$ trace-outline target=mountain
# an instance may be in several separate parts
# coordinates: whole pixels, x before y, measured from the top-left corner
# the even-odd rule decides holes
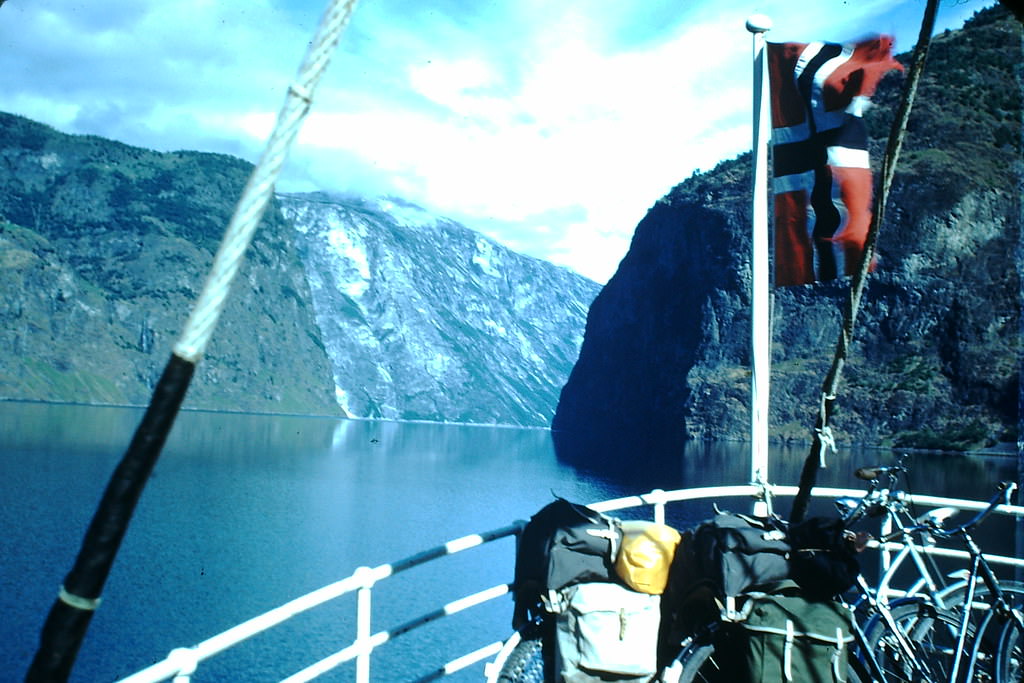
[[[980,12],[961,29],[934,38],[879,238],[878,265],[867,288],[831,421],[839,442],[908,447],[975,447],[1016,440],[1020,367],[1020,282],[1017,259],[1021,222],[1021,25],[999,6]],[[570,461],[612,464],[678,450],[686,439],[747,439],[749,434],[750,154],[689,178],[656,203],[637,227],[628,254],[590,309],[580,358],[562,392],[553,425],[560,455]],[[770,431],[774,441],[809,441],[823,382],[838,338],[848,280],[774,290]],[[874,160],[880,159],[905,77],[896,73],[883,80],[868,116]]]
[[[577,357],[587,309],[600,288],[597,284],[566,269],[512,252],[479,234],[398,199],[373,200],[297,194],[279,196],[284,215],[295,225],[300,253],[306,265],[318,327],[332,365],[339,403],[348,415],[363,417],[545,426],[549,425],[559,393]]]
[[[145,405],[201,287],[250,166],[233,157],[193,152],[158,153],[91,136],[66,135],[21,117],[0,113],[0,285],[5,293],[0,306],[0,339],[8,351],[0,359],[0,398],[111,404]],[[185,407],[229,410],[335,414],[330,368],[313,318],[309,291],[290,227],[275,209],[264,218],[203,362],[198,367],[185,402]]]
[[[186,402],[192,408],[531,425],[553,424],[560,452],[617,458],[656,454],[690,439],[746,439],[749,383],[749,157],[740,157],[684,181],[656,204],[637,227],[628,255],[605,288],[555,266],[512,253],[478,234],[401,201],[282,194],[267,212]],[[1020,339],[1019,278],[1015,256],[1021,242],[1021,26],[998,6],[934,40],[880,238],[878,266],[867,291],[832,422],[840,441],[900,445],[972,445],[1016,439]],[[0,357],[0,398],[144,405],[184,323],[251,166],[233,157],[195,152],[158,153],[91,136],[70,136],[17,116],[0,114],[0,337],[9,352]],[[846,282],[780,289],[775,293],[771,422],[774,439],[806,441],[838,333]],[[877,159],[899,97],[902,75],[883,80],[868,119]]]
[[[578,351],[586,310],[600,286],[565,269],[514,253],[465,228],[395,200],[377,202],[289,194],[273,202],[259,228],[214,337],[190,387],[185,408],[532,425],[546,425]],[[21,117],[0,113],[0,341],[9,352],[0,357],[0,399],[145,405],[201,287],[252,165],[230,156],[193,152],[159,153],[92,136],[67,135]]]

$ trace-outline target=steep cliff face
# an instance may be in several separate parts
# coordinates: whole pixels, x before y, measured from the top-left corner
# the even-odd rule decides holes
[[[286,195],[272,205],[260,227],[210,347],[191,386],[185,407],[224,410],[308,413],[377,418],[546,426],[578,352],[587,308],[600,286],[569,271],[510,251],[464,227],[397,200],[332,199],[322,195]],[[94,137],[68,136],[23,118],[0,114],[0,341],[12,352],[0,358],[0,398],[144,405],[197,296],[251,166],[232,157],[191,152],[161,154]]]
[[[600,453],[608,447],[626,448],[631,457],[663,446],[678,447],[685,437],[688,376],[700,359],[702,350],[724,360],[732,354],[729,335],[736,335],[732,328],[747,311],[737,295],[741,285],[739,270],[729,263],[735,258],[739,232],[734,215],[697,204],[675,205],[662,201],[639,223],[629,251],[618,270],[591,307],[579,360],[561,396],[552,429],[576,433],[578,447],[584,453]]]
[[[349,416],[545,426],[550,422],[559,393],[577,357],[586,311],[600,286],[564,268],[517,254],[464,227],[397,200],[372,201],[319,195],[285,195],[280,198],[285,215],[294,222],[312,291],[317,320],[333,369],[339,402]]]
[[[1016,256],[1020,239],[1021,93],[1016,74],[1021,58],[1021,26],[1001,8],[982,12],[964,28],[934,40],[880,237],[877,269],[867,289],[833,420],[838,439],[869,444],[976,446],[995,440],[1016,440],[1020,339],[1020,285]],[[564,456],[575,461],[613,460],[674,450],[687,438],[746,439],[749,432],[750,159],[749,154],[685,181],[657,203],[637,228],[629,254],[591,308],[580,359],[562,393],[553,424]],[[848,281],[775,289],[772,312],[773,329],[770,428],[775,439],[809,440],[824,377],[836,346]],[[903,77],[884,80],[869,114],[876,160],[882,149]]]
[[[0,398],[145,405],[198,293],[250,166],[232,157],[186,152],[161,154],[97,138],[65,135],[20,117],[0,113],[0,289],[0,340],[9,352],[0,359]],[[312,315],[309,291],[288,224],[275,207],[264,219],[210,346],[186,397],[185,407],[229,410],[339,414],[331,388],[330,367]]]

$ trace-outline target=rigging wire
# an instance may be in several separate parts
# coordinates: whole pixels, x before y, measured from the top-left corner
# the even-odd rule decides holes
[[[100,603],[102,590],[143,489],[177,415],[197,365],[205,351],[222,312],[233,281],[271,197],[288,152],[311,105],[314,92],[355,6],[355,0],[330,0],[294,81],[290,86],[270,138],[239,199],[201,293],[153,393],[152,399],[125,453],[110,480],[84,538],[76,560],[59,591],[42,630],[39,646],[25,681],[62,681],[68,678],[91,618]]]
[[[879,231],[884,217],[885,207],[921,74],[924,68],[937,13],[938,0],[928,0],[898,111],[894,119],[883,158],[878,191],[875,197],[873,216],[866,239],[864,251],[859,270],[854,273],[844,311],[842,326],[831,366],[823,383],[822,394],[811,447],[800,475],[799,488],[791,509],[790,523],[801,522],[806,515],[811,489],[814,485],[828,446],[828,439],[822,437],[831,433],[829,422],[842,371],[852,343],[854,328],[867,278],[874,255]]]

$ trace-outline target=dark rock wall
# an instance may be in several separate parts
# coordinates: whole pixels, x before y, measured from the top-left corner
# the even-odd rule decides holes
[[[936,37],[913,113],[878,246],[878,265],[866,291],[832,423],[840,441],[874,445],[968,448],[1015,440],[1020,366],[1020,281],[1017,268],[1021,214],[1021,26],[999,7],[981,12],[962,30]],[[686,439],[747,439],[749,434],[749,230],[750,154],[688,179],[659,201],[638,226],[630,251],[590,311],[580,359],[562,393],[553,424],[563,457],[575,462],[617,462],[675,452]],[[835,351],[848,284],[846,280],[774,290],[770,432],[776,441],[809,441],[824,378]],[[904,78],[896,75],[882,82],[869,115],[875,160],[880,156]]]

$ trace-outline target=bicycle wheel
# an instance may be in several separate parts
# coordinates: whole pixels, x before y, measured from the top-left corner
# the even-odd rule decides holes
[[[957,645],[960,620],[956,614],[938,610],[926,601],[911,601],[888,608],[902,637],[896,635],[879,615],[874,617],[866,630],[866,647],[889,681],[948,681],[958,655]],[[992,659],[990,651],[981,651],[976,659],[972,681],[992,681]],[[969,624],[967,641],[961,659],[961,672],[968,665],[969,655],[973,647],[973,628]]]
[[[708,683],[721,680],[721,671],[714,659],[714,645],[694,645],[684,650],[674,662],[663,673],[662,679],[663,683]]]
[[[995,683],[1022,683],[1024,679],[1024,633],[1018,623],[1011,618],[1002,627],[996,652],[995,671]]]
[[[686,649],[667,671],[662,679],[664,683],[733,683],[735,672],[735,665],[730,669],[724,666],[712,644],[693,645]],[[869,683],[869,677],[862,672],[855,662],[848,662],[846,674],[846,683]]]
[[[545,683],[545,667],[542,638],[537,636],[521,640],[511,652],[503,665],[498,677],[499,683]]]
[[[994,680],[998,683],[1024,683],[1024,645],[1020,636],[1018,625],[1014,622],[996,618],[990,622],[982,634],[982,655],[991,654],[995,657]],[[972,624],[984,624],[984,618],[994,606],[988,586],[979,580],[972,605]],[[999,580],[999,586],[1009,607],[1020,609],[1024,606],[1024,583],[1011,580]],[[966,582],[961,582],[946,589],[940,594],[947,606],[953,611],[959,613],[966,596],[967,588]]]
[[[945,589],[939,593],[948,611],[957,611],[961,608],[966,596],[967,589],[966,582],[961,581]],[[998,585],[1010,606],[1019,608],[1024,606],[1024,583],[1011,580],[999,580]],[[972,607],[972,611],[982,615],[992,607],[990,592],[987,586],[978,578]],[[972,620],[976,619],[972,615]]]

